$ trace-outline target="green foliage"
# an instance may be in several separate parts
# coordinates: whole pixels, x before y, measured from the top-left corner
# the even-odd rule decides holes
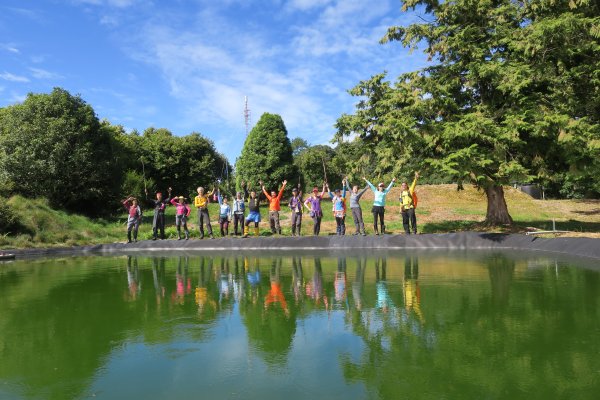
[[[292,153],[295,158],[300,152],[301,152],[311,146],[309,144],[305,139],[298,137],[296,137],[291,141]]]
[[[382,42],[398,41],[412,49],[425,44],[425,53],[436,63],[422,70],[403,74],[391,85],[382,73],[360,83],[349,93],[361,97],[355,115],[343,115],[337,122],[338,137],[355,134],[365,147],[377,153],[380,170],[394,170],[394,163],[405,169],[413,162],[461,184],[468,181],[486,189],[516,181],[536,181],[547,186],[566,175],[577,175],[590,184],[582,191],[596,191],[600,167],[600,102],[599,13],[598,4],[586,1],[548,0],[477,2],[463,0],[444,2],[421,0],[406,0],[403,9],[424,6],[428,17],[408,27],[391,27]]]
[[[308,190],[315,186],[320,188],[325,180],[324,175],[323,164],[325,164],[327,176],[329,182],[333,188],[340,184],[342,177],[340,171],[333,165],[332,161],[336,154],[334,149],[325,145],[317,145],[315,146],[310,146],[303,150],[295,157],[294,161],[301,176],[301,182]]]
[[[49,94],[30,94],[23,103],[7,107],[0,112],[0,175],[15,192],[27,196],[43,196],[48,198],[53,205],[92,215],[106,213],[111,207],[111,202],[120,185],[119,174],[114,170],[113,157],[113,144],[106,131],[100,128],[100,124],[91,106],[87,104],[78,96],[73,96],[63,89],[56,88]]]
[[[263,180],[267,190],[274,190],[280,187],[283,180],[288,180],[291,184],[298,181],[298,172],[293,162],[292,147],[287,134],[287,130],[281,117],[275,114],[264,113],[247,137],[241,154],[236,163],[236,178],[238,185],[243,181],[249,182],[256,188],[259,180]]]
[[[23,228],[19,220],[18,216],[7,203],[7,199],[0,197],[0,234],[14,234],[23,231]]]

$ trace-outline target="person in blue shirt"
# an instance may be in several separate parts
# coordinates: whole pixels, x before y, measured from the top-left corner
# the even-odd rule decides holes
[[[374,230],[376,235],[379,235],[378,226],[378,217],[380,222],[381,228],[381,233],[384,234],[385,232],[384,216],[385,212],[385,202],[386,196],[392,187],[396,180],[394,177],[386,189],[383,182],[379,183],[377,188],[370,182],[364,176],[363,178],[369,187],[370,187],[374,194],[374,200],[372,210],[374,221]]]
[[[222,196],[219,189],[218,194],[218,201],[220,206],[219,219],[220,232],[222,237],[228,236],[228,231],[229,223],[231,212],[231,208],[228,202],[227,196]]]
[[[333,206],[332,210],[336,221],[336,235],[345,235],[345,227],[346,205],[346,180],[342,180],[342,190],[336,188],[335,194],[330,191],[328,192],[332,200]],[[330,188],[327,186],[328,190]]]

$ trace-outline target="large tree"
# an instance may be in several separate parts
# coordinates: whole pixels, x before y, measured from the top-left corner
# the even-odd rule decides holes
[[[5,188],[11,193],[17,193],[28,197],[39,196],[47,197],[53,205],[92,215],[103,214],[110,210],[117,195],[120,184],[120,175],[115,171],[114,156],[114,148],[115,144],[105,130],[100,129],[100,123],[92,107],[79,97],[59,88],[55,88],[50,94],[29,94],[23,103],[10,106],[0,110],[0,178]]]
[[[280,116],[275,114],[264,113],[247,137],[241,154],[236,163],[236,179],[239,185],[240,181],[250,182],[256,189],[259,180],[263,180],[267,190],[276,190],[284,179],[293,183],[297,182],[298,176],[297,170],[293,162],[292,148],[284,122]]]
[[[424,44],[432,66],[401,75],[394,84],[387,82],[383,73],[360,83],[350,93],[363,97],[354,115],[343,115],[337,122],[338,137],[355,134],[369,147],[376,148],[382,143],[396,149],[401,163],[406,160],[419,160],[421,164],[458,182],[470,181],[485,191],[488,203],[486,221],[490,224],[512,224],[501,186],[516,181],[535,181],[547,184],[564,175],[595,180],[592,187],[598,188],[600,130],[599,126],[600,106],[599,9],[597,3],[586,0],[492,0],[484,1],[462,0],[443,2],[436,0],[405,0],[403,10],[418,7],[427,14],[421,23],[389,29],[382,42],[397,41],[412,49]]]

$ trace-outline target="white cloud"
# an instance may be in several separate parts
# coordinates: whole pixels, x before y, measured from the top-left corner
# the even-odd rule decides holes
[[[34,68],[32,67],[28,69],[32,72],[32,76],[37,79],[53,80],[64,79],[62,78],[64,77],[59,74],[47,71],[43,69],[39,68]]]
[[[16,54],[20,54],[20,50],[14,45],[9,43],[3,43],[1,44],[0,45],[0,49]]]
[[[20,82],[25,83],[30,81],[27,77],[23,76],[14,75],[14,74],[6,72],[2,73],[0,73],[0,79],[2,79],[11,82]]]
[[[291,0],[288,4],[289,8],[302,11],[305,11],[325,6],[332,2],[332,0]]]

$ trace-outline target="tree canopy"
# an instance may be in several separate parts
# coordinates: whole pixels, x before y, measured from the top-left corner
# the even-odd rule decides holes
[[[422,6],[427,16],[422,22],[405,27],[390,27],[382,43],[397,41],[412,49],[425,44],[425,52],[433,63],[424,69],[403,74],[393,84],[385,80],[385,74],[380,74],[359,83],[350,93],[361,97],[355,115],[344,115],[337,121],[338,137],[355,134],[369,149],[376,149],[389,171],[412,164],[444,175],[458,183],[470,182],[484,189],[488,197],[487,223],[508,224],[512,222],[504,200],[502,185],[514,182],[538,182],[548,186],[569,186],[569,190],[599,193],[600,151],[600,43],[599,7],[596,3],[586,0],[531,0],[515,2],[509,0],[440,2],[436,0],[408,0],[403,2],[403,10]]]
[[[256,189],[259,180],[263,181],[267,190],[276,190],[284,179],[292,182],[297,182],[298,178],[297,170],[293,162],[292,148],[285,125],[281,117],[275,114],[264,113],[247,137],[240,156],[236,162],[236,179],[239,185],[240,181],[250,182]]]

